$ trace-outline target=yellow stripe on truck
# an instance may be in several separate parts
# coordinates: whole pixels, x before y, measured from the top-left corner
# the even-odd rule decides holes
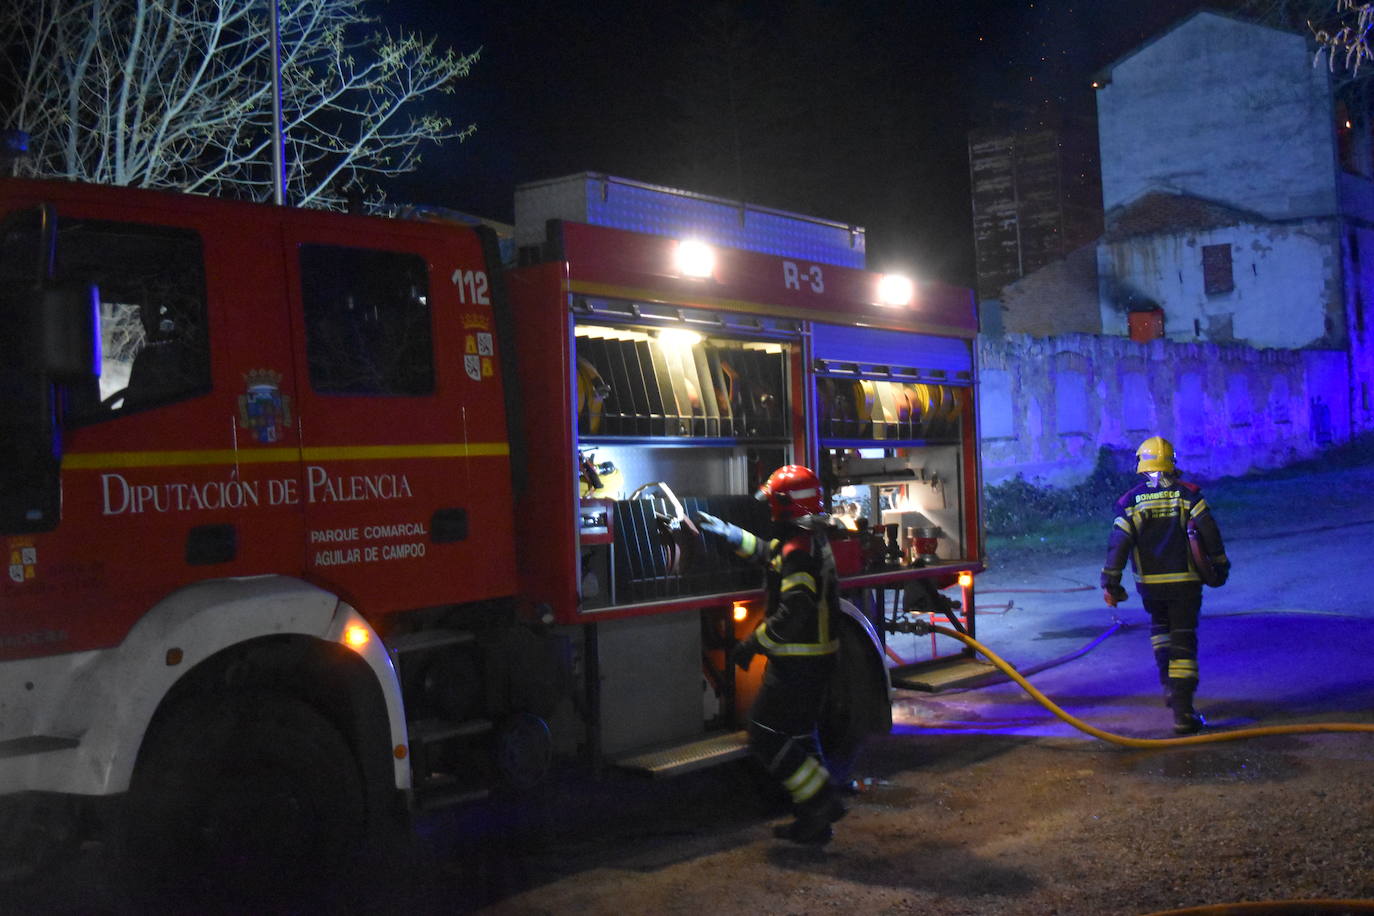
[[[479,443],[440,443],[432,444],[288,448],[78,453],[66,453],[62,459],[63,468],[74,470],[95,470],[115,468],[162,467],[359,460],[415,459],[483,457],[504,457],[509,455],[509,444],[504,442]]]

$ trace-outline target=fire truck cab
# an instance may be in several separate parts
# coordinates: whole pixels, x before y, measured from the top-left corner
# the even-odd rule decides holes
[[[520,188],[515,253],[503,259],[496,233],[456,219],[387,219],[56,182],[0,180],[0,550],[0,812],[27,827],[0,838],[4,857],[35,860],[95,814],[143,861],[275,862],[306,876],[399,814],[535,784],[561,756],[664,775],[743,755],[741,724],[763,663],[737,673],[727,651],[761,619],[761,574],[696,532],[698,510],[764,533],[767,515],[750,494],[780,464],[809,464],[825,481],[845,601],[841,663],[822,735],[839,758],[891,721],[884,621],[963,577],[964,622],[972,628],[972,574],[982,569],[971,293],[929,282],[904,287],[864,269],[862,229],[588,173]]]

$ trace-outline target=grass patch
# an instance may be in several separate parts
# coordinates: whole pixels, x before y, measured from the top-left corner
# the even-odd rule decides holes
[[[1077,552],[1091,545],[1100,544],[1104,550],[1111,521],[1113,502],[1135,483],[1134,454],[1128,450],[1101,447],[1093,471],[1083,483],[1067,488],[1036,486],[1020,475],[1008,481],[984,488],[984,515],[988,553],[995,557],[1013,551],[1058,555]]]
[[[1281,529],[1302,530],[1374,516],[1374,505],[1366,495],[1374,491],[1374,435],[1326,451],[1320,457],[1267,472],[1200,483],[1227,541]],[[1032,558],[1061,556],[1106,548],[1115,500],[1137,482],[1132,451],[1100,448],[1094,472],[1081,485],[1065,488],[1035,486],[1020,477],[984,489],[984,512],[988,555],[1004,559],[1013,553]]]

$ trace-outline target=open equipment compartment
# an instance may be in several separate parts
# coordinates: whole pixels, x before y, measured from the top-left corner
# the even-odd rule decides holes
[[[771,469],[770,462],[785,463],[790,452],[790,379],[799,339],[798,323],[749,318],[747,323],[695,310],[680,310],[670,321],[655,320],[655,308],[584,301],[574,305],[578,420],[581,593],[583,610],[758,589],[758,570],[696,532],[695,515],[700,510],[756,531],[766,528],[766,512],[747,494]],[[602,513],[613,522],[606,538],[599,530]]]
[[[813,327],[816,421],[821,473],[831,500],[830,509],[844,533],[834,542],[843,585],[884,633],[911,613],[926,614],[972,632],[976,626],[971,583],[955,598],[943,593],[959,583],[959,573],[981,570],[981,544],[978,512],[973,349],[969,338],[819,324]],[[892,674],[900,684],[909,670],[973,658],[960,643],[942,638],[911,653]],[[919,677],[907,686],[928,686]]]

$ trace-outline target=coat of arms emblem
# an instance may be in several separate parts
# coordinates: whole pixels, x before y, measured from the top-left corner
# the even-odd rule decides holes
[[[280,392],[281,373],[265,369],[253,369],[244,374],[246,393],[238,397],[240,423],[251,431],[258,442],[265,444],[278,442],[281,437],[281,430],[291,423],[290,397]]]

